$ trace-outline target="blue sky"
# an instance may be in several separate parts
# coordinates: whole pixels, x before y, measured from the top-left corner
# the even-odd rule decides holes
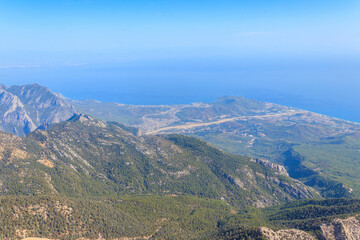
[[[0,0],[0,67],[48,65],[74,65],[79,64],[132,61],[142,59],[166,59],[220,57],[226,58],[237,57],[322,57],[326,56],[341,57],[358,56],[360,52],[360,3],[355,0],[235,0],[210,0],[206,1],[170,0],[125,0],[119,1],[101,0]]]

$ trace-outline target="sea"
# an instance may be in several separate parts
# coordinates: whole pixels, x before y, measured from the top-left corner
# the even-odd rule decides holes
[[[307,110],[343,119],[360,123],[360,61],[356,59],[297,59],[240,59],[212,58],[210,59],[182,59],[170,60],[164,59],[94,64],[79,64],[52,66],[21,66],[0,68],[0,82],[8,86],[35,83],[45,86],[69,98],[78,100],[93,99],[105,102],[116,102],[125,104],[146,105],[173,104],[187,104],[197,102],[212,102],[222,96],[242,96],[253,99],[275,103]]]

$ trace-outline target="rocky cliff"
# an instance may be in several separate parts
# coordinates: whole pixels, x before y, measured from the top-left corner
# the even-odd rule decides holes
[[[360,222],[354,217],[349,217],[351,218],[343,219],[336,219],[330,224],[324,224],[320,226],[323,237],[328,240],[360,240]]]
[[[39,127],[45,128],[52,124],[67,120],[76,112],[73,106],[67,102],[65,98],[58,94],[51,92],[49,89],[36,84],[30,85],[6,87],[2,85],[0,88],[0,130],[16,134],[16,135],[23,136]]]
[[[297,229],[284,229],[276,231],[270,229],[265,227],[259,228],[265,238],[269,240],[294,240],[292,239],[301,240],[360,240],[360,224],[359,220],[355,217],[348,217],[350,218],[342,219],[336,218],[330,223],[325,223],[319,226],[320,230],[317,236],[308,233]]]
[[[269,240],[295,240],[293,239],[300,240],[315,240],[317,239],[313,236],[303,231],[295,229],[284,229],[276,231],[270,229],[265,227],[261,227],[260,230],[265,238]]]

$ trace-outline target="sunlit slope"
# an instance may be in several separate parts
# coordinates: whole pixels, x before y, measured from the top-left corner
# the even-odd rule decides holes
[[[3,156],[1,161],[0,178],[2,183],[1,190],[1,195],[28,195],[49,194],[72,197],[117,196],[123,194],[139,194],[190,195],[222,200],[236,207],[249,206],[263,207],[297,199],[318,197],[317,193],[300,182],[290,178],[280,169],[275,166],[267,165],[246,157],[229,154],[209,145],[205,142],[194,138],[178,135],[172,135],[165,137],[137,135],[125,130],[133,130],[116,123],[106,123],[85,115],[75,115],[69,121],[55,125],[47,130],[38,130],[30,134],[23,139],[9,134],[4,134],[1,143]]]
[[[0,238],[6,240],[16,240],[30,237],[71,240],[79,239],[105,239],[109,240],[130,239],[233,239],[270,239],[268,233],[274,237],[287,235],[291,239],[338,239],[334,236],[342,236],[348,239],[357,239],[359,232],[360,201],[352,199],[300,200],[291,203],[262,209],[246,208],[236,210],[224,202],[217,200],[202,199],[190,196],[126,195],[113,198],[98,198],[92,199],[68,198],[53,196],[4,196],[0,197],[1,206],[0,211]]]
[[[122,196],[115,198],[105,198],[89,200],[76,198],[76,199],[51,196],[40,196],[34,197],[14,196],[0,197],[1,206],[0,211],[0,238],[6,240],[22,239],[26,237],[32,237],[69,240],[78,239],[102,239],[200,239],[208,239],[217,231],[217,223],[220,219],[233,214],[230,206],[222,201],[203,199],[187,196],[144,196]]]

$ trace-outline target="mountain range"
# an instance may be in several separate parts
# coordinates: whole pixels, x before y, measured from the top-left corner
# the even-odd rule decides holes
[[[202,139],[227,152],[260,159],[264,159],[276,164],[283,165],[291,176],[318,190],[325,197],[360,197],[360,177],[358,173],[360,162],[360,124],[285,106],[238,97],[222,97],[213,103],[197,103],[185,105],[127,105],[115,103],[104,103],[93,100],[80,101],[68,99],[59,94],[37,84],[7,87],[1,84],[0,105],[0,130],[12,133],[22,137],[36,129],[45,129],[52,125],[66,120],[78,112],[86,114],[105,121],[115,121],[139,129],[139,134],[144,135],[175,134],[183,134]]]
[[[1,194],[6,195],[22,194],[26,195],[51,194],[72,197],[116,196],[120,194],[159,194],[176,195],[188,194],[200,197],[212,198],[225,201],[234,206],[246,206],[263,207],[288,202],[295,199],[313,198],[320,197],[315,191],[299,182],[288,177],[286,171],[275,165],[270,165],[245,157],[229,154],[217,149],[200,140],[179,135],[169,135],[165,137],[149,136],[137,136],[126,130],[120,125],[116,123],[106,123],[81,114],[74,116],[65,122],[54,125],[47,130],[37,130],[22,138],[7,134],[2,134],[1,160]]]
[[[332,200],[321,200],[320,194],[300,182],[289,177],[285,169],[278,165],[262,160],[229,154],[195,138],[181,135],[145,136],[137,136],[137,130],[115,122],[107,123],[82,114],[76,114],[67,121],[50,126],[47,130],[38,129],[23,138],[7,133],[0,134],[0,153],[1,219],[0,235],[2,239],[22,239],[28,237],[46,237],[54,239],[233,239],[291,239],[295,237],[306,239],[337,239],[337,235],[345,236],[351,239],[358,234],[360,207],[359,200],[336,199]],[[311,200],[295,201],[298,199],[315,199]]]
[[[29,237],[43,237],[54,239],[225,239],[359,239],[360,201],[355,199],[359,196],[360,130],[359,124],[301,110],[239,97],[223,97],[212,103],[200,103],[185,105],[140,106],[98,102],[93,100],[80,101],[68,99],[38,84],[21,86],[1,86],[0,105],[0,181],[0,239],[23,239]]]

